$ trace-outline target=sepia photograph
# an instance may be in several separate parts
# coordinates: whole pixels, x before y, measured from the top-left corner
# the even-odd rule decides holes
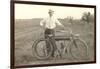
[[[95,40],[96,42],[95,27],[96,23],[95,18],[96,14],[95,13],[95,6],[75,5],[67,5],[63,4],[53,5],[52,3],[48,3],[48,5],[45,3],[37,3],[37,4],[33,2],[33,4],[28,4],[14,3],[14,25],[14,34],[13,32],[14,38],[14,61],[14,65],[15,67],[26,66],[30,65],[34,67],[40,65],[40,66],[44,65],[52,65],[72,64],[92,63],[96,61],[96,47]]]

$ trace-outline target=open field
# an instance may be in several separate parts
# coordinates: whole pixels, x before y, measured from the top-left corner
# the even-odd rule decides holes
[[[68,59],[72,57],[70,55],[65,58],[67,59],[63,59],[49,60],[36,60],[36,59],[32,53],[32,45],[34,41],[35,40],[39,38],[43,37],[43,30],[40,26],[39,23],[41,19],[35,18],[37,19],[30,19],[20,20],[22,19],[15,20],[15,65],[24,65],[35,64],[39,64],[43,63],[41,64],[45,63],[43,64],[50,63],[57,63],[61,62],[66,63],[74,62],[78,62],[79,61],[75,61],[74,59]],[[93,61],[94,59],[94,23],[88,23],[90,24],[82,23],[78,23],[76,22],[72,24],[67,23],[67,21],[61,20],[60,21],[67,29],[67,27],[71,28],[74,33],[76,33],[80,34],[80,37],[84,40],[85,40],[88,45],[89,49],[89,55],[90,59],[86,61]],[[80,62],[85,62],[86,60],[83,61],[82,59]]]

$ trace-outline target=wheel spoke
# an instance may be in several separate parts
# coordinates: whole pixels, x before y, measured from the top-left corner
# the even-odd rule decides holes
[[[34,42],[33,46],[32,50],[33,48],[34,55],[36,58],[41,59],[46,59],[50,57],[52,53],[52,45],[49,46],[49,52],[48,50],[46,42],[49,43],[49,42],[43,39],[39,40],[36,40],[38,41]]]
[[[88,50],[86,43],[81,40],[78,39],[74,41],[73,44],[71,44],[70,50],[72,57],[79,60],[80,59],[86,59],[87,58],[87,54]]]

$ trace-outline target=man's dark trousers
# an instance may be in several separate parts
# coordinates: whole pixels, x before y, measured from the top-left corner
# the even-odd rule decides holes
[[[47,40],[48,38],[50,42],[53,47],[53,49],[52,58],[54,55],[54,51],[57,49],[55,39],[55,33],[54,29],[45,29],[45,37]],[[46,40],[46,46],[48,53],[50,50],[50,45]],[[51,37],[47,35],[53,35]]]

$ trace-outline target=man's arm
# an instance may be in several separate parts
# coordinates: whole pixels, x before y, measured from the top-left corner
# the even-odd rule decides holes
[[[59,22],[57,18],[56,21],[57,25],[59,25],[63,27],[65,26]]]
[[[45,19],[44,19],[40,21],[40,26],[43,26],[45,22]]]

